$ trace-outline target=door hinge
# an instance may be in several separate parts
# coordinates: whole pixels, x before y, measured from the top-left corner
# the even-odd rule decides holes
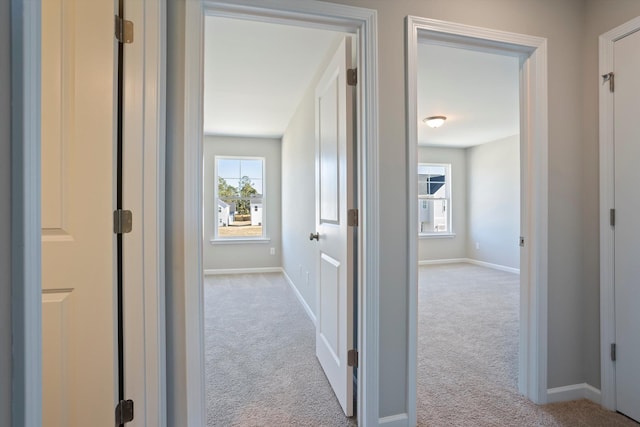
[[[117,39],[120,43],[124,43],[128,44],[133,42],[134,34],[134,25],[132,21],[129,21],[116,15],[115,18],[115,35]]]
[[[358,351],[354,349],[348,350],[347,361],[348,366],[357,368],[358,366]]]
[[[522,236],[520,236],[519,239],[519,245],[520,247],[524,247],[525,245],[525,238]]]
[[[348,212],[348,221],[347,219],[348,226],[358,226],[358,209],[349,209]]]
[[[616,361],[616,344],[614,343],[611,344],[610,353],[611,359],[612,361]]]
[[[615,226],[615,209],[610,209],[610,224],[611,226]]]
[[[354,69],[347,69],[347,84],[350,86],[356,86],[357,84],[357,68],[352,68]]]
[[[609,73],[605,74],[602,75],[603,80],[603,84],[607,82],[609,82],[609,86],[610,92],[614,92],[615,88],[615,82],[614,84],[615,79],[613,71]]]
[[[130,233],[132,230],[132,211],[119,209],[114,211],[114,234],[121,234]]]
[[[115,409],[115,417],[116,425],[121,425],[133,421],[134,417],[134,404],[133,400],[121,400],[117,405]]]

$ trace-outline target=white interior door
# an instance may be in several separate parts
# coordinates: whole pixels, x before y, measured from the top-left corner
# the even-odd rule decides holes
[[[113,426],[117,390],[116,343],[113,212],[114,208],[115,47],[114,30],[114,2],[110,0],[91,1],[77,0],[42,0],[42,222],[43,424],[47,427]]]
[[[640,224],[637,219],[640,208],[640,197],[638,197],[638,184],[640,180],[640,170],[638,163],[640,156],[640,130],[637,117],[640,110],[640,43],[640,32],[636,32],[614,43],[614,71],[615,81],[614,104],[614,173],[616,221],[614,232],[615,303],[616,359],[615,366],[617,410],[634,419],[640,421],[640,317],[638,306],[640,299],[640,264],[637,257],[640,252]]]
[[[335,393],[346,415],[353,416],[353,368],[348,363],[348,351],[354,348],[353,341],[354,255],[353,228],[348,226],[347,219],[348,210],[354,205],[353,160],[353,87],[347,84],[347,70],[351,65],[351,39],[344,38],[325,71],[316,88],[316,237],[318,242],[316,354]]]

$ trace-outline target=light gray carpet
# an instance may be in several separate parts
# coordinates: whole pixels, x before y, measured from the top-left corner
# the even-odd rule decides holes
[[[251,275],[210,276],[205,279],[205,361],[208,427],[217,426],[353,426],[355,422],[345,417],[315,356],[315,328],[281,274],[249,274]]]
[[[518,275],[467,264],[420,266],[418,342],[418,426],[639,426],[624,416],[603,409],[598,405],[586,400],[540,406],[535,405],[517,393],[517,379],[519,311]]]

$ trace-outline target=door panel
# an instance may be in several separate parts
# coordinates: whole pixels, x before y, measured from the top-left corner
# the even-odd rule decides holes
[[[114,301],[114,240],[112,218],[114,206],[113,176],[115,67],[114,1],[44,0],[42,18],[42,224],[43,350],[43,394],[44,426],[113,426],[116,397],[116,359]]]
[[[353,231],[347,224],[347,210],[354,206],[353,166],[353,88],[346,84],[346,71],[351,65],[351,39],[345,39],[341,43],[316,88],[316,230],[318,234],[318,253],[316,354],[335,393],[346,415],[353,416],[353,368],[347,365],[347,350],[354,348],[353,337],[354,324],[353,313],[354,279]]]
[[[640,82],[637,77],[640,73],[640,31],[615,42],[614,48],[614,70],[615,76],[614,115],[614,173],[616,221],[614,235],[614,242],[616,344],[617,356],[615,365],[616,375],[616,394],[617,410],[632,418],[640,421],[640,335],[637,330],[640,323],[640,312],[637,305],[640,300],[640,265],[637,258],[640,251],[640,225],[637,220],[640,209],[640,199],[637,194],[637,187],[640,180],[640,169],[637,164],[640,157],[640,132],[637,115],[640,110]]]

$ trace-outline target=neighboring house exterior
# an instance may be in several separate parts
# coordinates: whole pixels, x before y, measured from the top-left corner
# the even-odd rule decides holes
[[[262,199],[261,198],[257,199],[252,199],[250,204],[251,220],[251,226],[262,226],[263,218],[263,206]]]
[[[225,227],[229,226],[230,214],[230,205],[223,201],[218,198],[218,226],[222,226]]]

